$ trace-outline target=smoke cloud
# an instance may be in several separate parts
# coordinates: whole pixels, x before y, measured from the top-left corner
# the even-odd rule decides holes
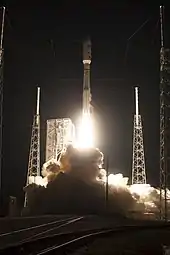
[[[28,202],[28,206],[24,209],[23,214],[55,214],[59,213],[66,214],[98,214],[106,212],[126,215],[130,212],[139,212],[143,214],[150,211],[157,213],[159,212],[159,191],[149,185],[128,185],[128,178],[123,176],[122,174],[110,174],[108,180],[109,185],[108,194],[108,203],[106,208],[105,198],[106,180],[106,171],[101,168],[103,164],[103,155],[101,151],[95,148],[91,148],[85,149],[75,148],[70,144],[61,155],[57,163],[55,160],[44,163],[42,170],[42,178],[35,183],[30,184],[23,189],[27,194]]]

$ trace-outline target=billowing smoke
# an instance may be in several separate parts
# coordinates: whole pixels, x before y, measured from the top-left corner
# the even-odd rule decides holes
[[[69,145],[65,151],[61,155],[58,162],[52,160],[44,164],[42,170],[42,178],[35,183],[30,184],[23,189],[27,192],[29,214],[41,214],[64,213],[68,214],[72,213],[76,214],[81,213],[83,214],[88,213],[102,213],[107,210],[111,213],[115,213],[128,214],[128,212],[139,212],[143,213],[150,212],[159,212],[159,191],[148,185],[128,185],[128,178],[123,176],[122,174],[110,174],[108,178],[109,189],[108,190],[108,203],[106,208],[105,198],[106,182],[106,171],[102,169],[103,161],[103,155],[97,148],[89,148],[85,149],[75,148],[73,146]]]

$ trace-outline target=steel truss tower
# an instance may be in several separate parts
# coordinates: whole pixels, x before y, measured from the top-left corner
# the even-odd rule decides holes
[[[66,118],[62,118],[64,119],[53,119],[47,120],[47,126],[46,145],[46,162],[52,159],[57,160],[58,160],[58,157],[60,154],[66,147],[69,143],[73,143],[74,142],[75,134],[75,129],[74,125],[71,120],[72,119]]]
[[[39,176],[40,176],[40,115],[39,111],[40,97],[40,87],[38,87],[37,90],[37,102],[36,113],[34,116],[32,128],[31,142],[30,147],[29,157],[28,166],[27,176],[26,185],[27,185],[30,183],[36,183],[36,177]],[[25,202],[24,206],[26,206],[27,201],[27,197],[25,195]]]
[[[168,220],[168,216],[170,219],[170,211],[168,214],[168,203],[169,197],[168,199],[167,189],[170,189],[170,49],[165,48],[164,41],[163,21],[164,17],[163,13],[164,9],[162,5],[160,8],[160,13],[161,35],[161,39],[160,62],[160,215],[161,219]]]
[[[3,121],[3,42],[4,26],[5,11],[5,7],[2,7],[2,18],[1,29],[0,46],[0,192],[1,194],[2,177],[2,143]]]
[[[133,153],[132,172],[132,184],[146,184],[146,180],[145,163],[143,139],[142,124],[141,116],[139,113],[138,94],[138,87],[135,87],[135,98],[136,112],[134,116],[134,124],[133,143]]]

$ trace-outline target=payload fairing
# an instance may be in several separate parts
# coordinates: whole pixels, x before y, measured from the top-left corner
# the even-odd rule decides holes
[[[84,41],[83,46],[83,56],[84,72],[83,89],[83,114],[85,114],[86,115],[91,113],[91,99],[90,82],[90,73],[91,55],[91,43],[90,39],[88,39]]]

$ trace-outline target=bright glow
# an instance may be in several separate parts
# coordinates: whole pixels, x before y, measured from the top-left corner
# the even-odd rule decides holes
[[[128,180],[129,179],[125,177],[124,178],[122,174],[118,174],[114,175],[115,174],[110,174],[108,177],[108,181],[109,185],[119,186],[123,187],[121,186],[125,187],[127,184]]]
[[[92,118],[90,114],[86,114],[84,113],[82,117],[81,123],[79,128],[78,129],[78,137],[76,147],[83,148],[94,147],[93,136],[93,129]]]
[[[109,174],[108,179],[108,184],[111,186],[118,187],[127,188],[127,186],[129,178],[127,177],[122,177],[124,176],[120,173],[116,174]],[[100,172],[101,177],[99,178],[104,182],[106,182],[106,173],[105,169],[101,169]]]
[[[148,184],[134,184],[130,186],[130,190],[132,194],[138,194],[139,196],[144,198],[148,196],[154,189],[153,187],[152,187]]]
[[[42,186],[46,186],[47,182],[47,180],[46,179],[41,177],[42,176],[29,176],[29,184],[33,184],[34,182],[34,184]]]

